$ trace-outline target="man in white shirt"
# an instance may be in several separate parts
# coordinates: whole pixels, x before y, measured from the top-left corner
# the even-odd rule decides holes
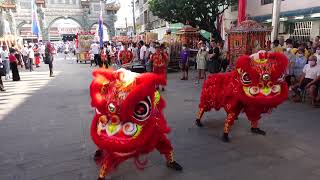
[[[139,43],[140,55],[139,53],[140,60],[142,64],[145,64],[147,49],[147,48],[144,43],[145,42],[141,41]]]
[[[317,65],[317,57],[313,55],[309,57],[309,63],[305,65],[303,69],[303,73],[301,78],[298,84],[297,84],[292,88],[295,92],[297,96],[294,100],[296,101],[300,101],[301,99],[301,92],[307,89],[311,92],[310,93],[312,100],[312,105],[316,105],[315,104],[317,100],[316,98],[317,96],[317,91],[319,87],[320,75],[320,66]]]
[[[150,44],[150,48],[149,49],[150,55],[154,54],[156,51],[155,47],[154,46],[154,42],[151,42]]]
[[[6,45],[5,45],[3,46],[2,47],[1,56],[3,65],[4,65],[6,72],[5,80],[6,78],[6,80],[10,79],[10,65],[9,60],[8,56],[9,58],[9,53],[8,49]]]
[[[28,48],[26,44],[25,44],[23,48],[21,50],[22,58],[25,65],[25,68],[28,69],[29,69],[28,62],[29,57],[28,56]]]
[[[94,42],[96,43],[91,44],[91,51],[94,55],[94,61],[97,67],[98,64],[99,52],[99,46],[98,42]]]
[[[33,70],[33,64],[34,56],[34,52],[31,45],[29,45],[28,49],[29,63],[28,62],[30,71],[31,73]]]

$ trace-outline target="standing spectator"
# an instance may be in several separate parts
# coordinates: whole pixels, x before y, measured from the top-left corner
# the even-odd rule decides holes
[[[221,65],[221,61],[219,57],[220,57],[220,50],[215,40],[212,40],[210,43],[211,48],[210,49],[208,55],[208,60],[207,64],[208,70],[210,73],[216,73],[220,72],[221,68],[220,70]]]
[[[298,83],[292,88],[296,94],[296,96],[294,99],[295,102],[297,102],[301,101],[301,92],[305,90],[305,89],[309,89],[311,97],[312,97],[312,105],[315,105],[316,101],[317,93],[316,89],[317,91],[319,87],[320,73],[320,66],[317,66],[317,58],[314,56],[310,56],[309,59],[309,64],[306,64],[303,69],[303,73]]]
[[[153,42],[151,42],[149,47],[148,50],[147,61],[146,66],[147,72],[152,72],[153,66],[152,68],[152,64],[150,60],[150,59],[153,54],[155,54],[156,50],[154,46],[155,46],[155,43]]]
[[[151,41],[149,50],[150,52],[150,56],[156,52],[156,50],[154,46],[156,45],[154,44],[156,43],[152,42]]]
[[[309,56],[313,53],[311,52],[307,49],[307,44],[305,43],[301,43],[299,47],[299,49],[303,49],[304,55],[308,60]]]
[[[5,91],[2,79],[2,72],[0,72],[0,91]],[[3,62],[2,58],[1,57],[2,53],[0,53],[0,71],[5,71],[4,68],[5,68]]]
[[[186,44],[185,43],[182,47],[182,49],[180,53],[181,60],[180,61],[180,66],[182,73],[181,81],[182,80],[188,80],[188,61],[190,56],[190,52],[189,49],[188,49]]]
[[[315,54],[314,54],[317,58],[317,64],[320,65],[320,47],[319,45],[316,49]]]
[[[137,45],[138,44],[134,43],[133,42],[131,50],[133,54],[133,61],[135,62],[139,60],[139,55]]]
[[[313,54],[315,52],[313,48],[313,41],[308,41],[307,44],[306,49],[310,52],[308,53]]]
[[[286,47],[285,45],[286,48],[291,48],[291,51],[293,47],[293,43],[292,39],[287,39],[285,42]]]
[[[226,48],[225,43],[224,41],[220,41],[222,42],[218,43],[218,45],[220,52],[220,56],[219,58],[221,62],[221,68],[223,72],[226,72],[228,65],[229,64],[227,58],[227,46]]]
[[[4,45],[3,47],[2,45],[2,50],[1,55],[6,74],[5,79],[7,80],[11,78],[10,75],[10,69],[9,56],[9,52],[6,45]]]
[[[122,49],[119,53],[119,59],[122,65],[127,64],[132,62],[133,58],[133,54],[132,52],[128,50],[128,45],[125,43],[123,43],[123,51]]]
[[[307,64],[307,59],[304,55],[304,50],[299,48],[297,53],[296,55],[296,59],[293,66],[293,70],[294,76],[298,79],[300,79],[301,74],[302,76],[304,66]]]
[[[47,42],[45,49],[45,54],[46,64],[50,65],[49,66],[49,75],[50,77],[54,77],[53,74],[53,53],[54,49],[51,44],[50,42]]]
[[[15,51],[15,49],[11,49],[9,57],[10,64],[10,68],[12,71],[12,77],[13,81],[20,81],[20,78],[18,68],[18,61],[15,56],[16,49]]]
[[[166,78],[167,71],[168,55],[163,49],[164,49],[163,45],[162,48],[158,42],[155,47],[156,49],[156,53],[152,55],[150,60],[153,64],[153,73],[155,73],[164,76]],[[162,91],[166,90],[164,89],[166,88],[162,87]],[[158,90],[161,87],[157,87]]]
[[[289,86],[293,85],[295,79],[294,72],[294,68],[293,70],[296,61],[296,57],[292,52],[292,48],[288,47],[287,47],[285,52],[284,53],[288,59],[289,62],[288,65],[286,73],[286,81],[288,85]]]
[[[94,42],[96,43],[91,44],[91,51],[94,55],[94,61],[96,65],[96,66],[100,64],[98,63],[99,53],[99,46],[98,42]]]
[[[39,47],[37,44],[35,44],[33,49],[34,53],[34,56],[36,68],[37,68],[41,67],[39,66],[40,62],[40,58]]]
[[[44,61],[45,51],[45,45],[42,43],[41,42],[39,51],[42,61]]]
[[[285,42],[283,37],[279,39],[279,43],[280,47],[284,48],[285,47],[284,44]]]
[[[146,56],[147,47],[145,45],[143,41],[140,41],[139,44],[139,49],[140,49],[139,53],[140,51],[139,55],[141,64],[145,65],[143,64],[145,64]]]
[[[274,52],[279,52],[283,53],[283,47],[280,46],[280,44],[279,40],[274,40],[273,45],[273,47],[271,51]]]
[[[66,42],[64,44],[64,60],[66,60],[67,56],[69,56],[70,49],[69,44],[70,43]]]
[[[94,55],[91,49],[89,52],[90,63],[90,67],[92,67],[92,65],[94,62]]]
[[[107,56],[106,51],[103,46],[102,48],[101,46],[100,51],[100,59],[99,57],[100,61],[99,67],[108,68],[107,60]]]
[[[15,54],[14,54],[18,62],[18,65],[22,66],[20,67],[23,68],[24,64],[22,57],[22,55],[20,51],[16,49],[15,50]]]
[[[316,47],[320,47],[320,36],[316,36],[313,43],[313,47],[314,51],[318,48]]]
[[[196,58],[197,67],[198,71],[198,82],[197,80],[196,84],[199,84],[201,79],[206,79],[206,75],[205,71],[206,67],[206,63],[208,59],[208,52],[206,50],[206,46],[201,40],[198,45],[199,45],[200,49],[198,51]]]
[[[34,59],[35,55],[34,57],[34,52],[31,45],[29,45],[28,49],[29,63],[28,61],[30,73],[31,72],[33,71],[33,63]]]
[[[29,61],[28,52],[28,48],[26,44],[25,44],[23,48],[21,50],[23,60],[25,67],[25,69],[29,69]]]

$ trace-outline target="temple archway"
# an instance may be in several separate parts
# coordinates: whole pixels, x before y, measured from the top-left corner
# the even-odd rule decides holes
[[[77,33],[82,30],[83,30],[82,26],[80,22],[73,18],[66,18],[61,17],[54,19],[48,26],[49,41],[71,41],[75,38]]]

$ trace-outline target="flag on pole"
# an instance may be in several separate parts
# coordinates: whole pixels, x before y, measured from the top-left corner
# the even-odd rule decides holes
[[[37,11],[37,6],[35,2],[35,0],[31,0],[31,5],[32,9],[31,7],[32,15],[32,33],[38,37],[39,38],[40,31],[39,24],[38,16]]]
[[[100,1],[100,11],[99,22],[98,20],[99,24],[99,28],[98,33],[100,41],[100,48],[104,46],[103,37],[103,18],[102,9],[103,11],[102,6],[102,1]]]

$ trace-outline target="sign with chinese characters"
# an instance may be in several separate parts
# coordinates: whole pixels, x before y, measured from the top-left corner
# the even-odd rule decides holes
[[[58,27],[59,34],[77,34],[80,30],[81,32],[81,28],[79,27]]]

